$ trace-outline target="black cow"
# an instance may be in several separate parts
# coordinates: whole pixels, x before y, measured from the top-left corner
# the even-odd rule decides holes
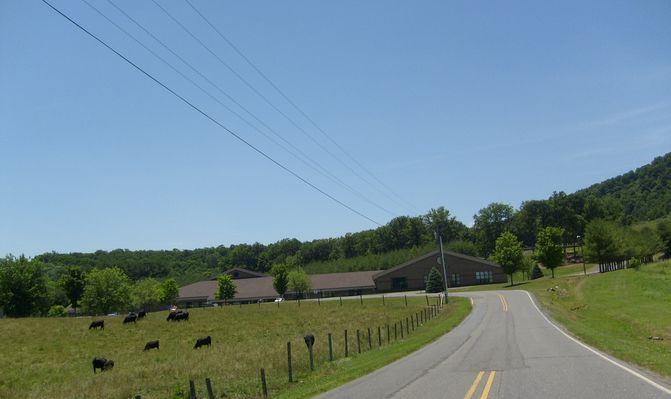
[[[144,348],[144,352],[145,351],[152,349],[160,349],[159,346],[159,340],[154,340],[156,341],[151,341],[147,342]]]
[[[89,331],[91,329],[95,329],[99,328],[103,330],[104,330],[104,320],[94,320],[96,321],[92,321],[89,327]]]
[[[140,311],[137,316],[138,319],[141,319],[145,317],[146,316],[146,312],[144,311]]]
[[[173,320],[176,321],[180,321],[185,320],[183,321],[188,321],[189,317],[189,312],[184,312],[182,313],[177,313],[174,318]]]
[[[309,335],[304,336],[304,340],[308,348],[310,348],[314,345],[315,339],[314,335],[311,334]]]
[[[207,337],[198,338],[195,344],[194,349],[200,348],[202,346],[206,345],[209,347],[211,347],[211,336],[205,336]]]
[[[174,320],[177,315],[182,313],[181,309],[180,311],[172,312],[170,312],[166,320],[169,321]]]
[[[95,357],[92,362],[94,374],[96,373],[96,369],[100,369],[102,371],[100,372],[111,369],[114,367],[114,361],[110,360],[108,360],[105,358],[101,358]]]
[[[138,316],[138,315],[132,312],[131,312],[124,318],[123,323],[123,324],[132,323],[130,322],[136,323]]]

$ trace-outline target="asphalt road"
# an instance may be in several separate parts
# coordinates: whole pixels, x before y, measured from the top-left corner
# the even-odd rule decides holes
[[[461,325],[435,342],[408,356],[370,374],[319,396],[320,399],[335,398],[377,399],[386,398],[402,399],[431,398],[458,399],[492,399],[507,398],[516,399],[565,398],[616,399],[671,398],[671,390],[650,378],[579,343],[554,326],[538,309],[525,291],[492,291],[463,294],[474,299],[474,309]]]

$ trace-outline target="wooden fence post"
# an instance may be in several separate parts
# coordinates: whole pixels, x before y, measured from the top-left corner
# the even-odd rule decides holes
[[[409,335],[410,334],[410,330],[409,321],[408,317],[406,317],[406,335]]]
[[[394,325],[394,340],[396,341],[398,338],[397,328],[397,324],[395,322]]]
[[[357,342],[357,349],[359,354],[361,353],[360,338],[360,333],[358,329],[356,330]]]
[[[385,297],[383,294],[382,297],[383,306],[385,306]]]
[[[197,399],[196,394],[195,385],[193,380],[189,380],[190,398],[191,399]]]
[[[402,340],[404,336],[402,318],[399,322],[400,328],[400,334]]]
[[[293,382],[292,375],[292,367],[291,348],[291,341],[287,342],[287,351],[288,371],[288,379],[290,383]]]
[[[412,331],[416,330],[415,329],[415,324],[414,319],[412,314],[410,317]]]
[[[378,344],[380,348],[382,345],[381,330],[380,326],[377,327],[378,333]]]
[[[390,328],[388,322],[386,325],[387,334],[386,341],[388,345],[390,342]]]
[[[332,342],[332,337],[331,333],[328,333],[328,338],[329,356],[329,361],[333,361],[333,357]]]
[[[404,295],[405,304],[406,308],[408,306],[407,299],[407,295]]]
[[[345,357],[348,357],[348,337],[347,330],[344,331],[344,335],[345,353]]]
[[[260,369],[261,378],[262,390],[264,398],[267,398],[268,396],[267,385],[266,380],[265,369],[263,368]]]
[[[425,296],[426,300],[427,306],[429,305],[428,295]]]
[[[215,399],[215,396],[212,387],[210,378],[206,378],[206,386],[208,394],[208,399]]]
[[[363,301],[361,293],[360,296],[360,304],[363,305]]]
[[[341,307],[342,305],[342,297],[339,297],[340,305]]]
[[[368,338],[369,350],[372,349],[371,336],[371,331],[369,327],[367,330],[368,334]]]

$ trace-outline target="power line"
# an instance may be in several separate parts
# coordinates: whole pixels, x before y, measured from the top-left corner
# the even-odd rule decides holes
[[[300,156],[290,150],[283,145],[272,138],[258,128],[241,115],[229,107],[190,78],[185,75],[166,60],[148,47],[129,32],[113,21],[101,11],[86,0],[81,0],[119,30],[138,44],[166,65],[223,107],[266,138],[286,151],[308,167],[335,183],[340,185],[352,193],[370,204],[394,217],[395,214],[365,196],[360,192],[349,185],[337,176],[329,171],[290,142],[260,119],[231,96],[218,85],[202,73],[190,63],[174,51],[162,41],[118,6],[111,0],[106,1],[158,43],[188,67],[244,111],[250,116],[297,152]]]
[[[305,112],[293,101],[265,74],[229,39],[217,28],[192,4],[190,0],[185,0],[192,10],[200,16],[234,51],[251,67],[272,87],[297,111],[314,127],[354,163],[394,196],[416,210],[416,206],[406,200],[398,194],[390,187],[382,181],[355,158],[327,133]]]
[[[273,158],[260,149],[249,142],[201,109],[182,96],[145,70],[120,53],[101,39],[65,14],[46,0],[40,0],[85,33],[111,51],[140,72],[173,95],[194,110],[221,128],[257,153],[310,187],[343,207],[377,225],[381,227],[381,224],[359,211],[346,204],[318,187],[283,164]]]
[[[167,16],[194,40],[217,60],[221,64],[227,69],[246,86],[266,103],[283,117],[311,141],[334,159],[367,184],[373,186],[370,182],[353,169],[351,166],[344,162],[335,154],[317,140],[294,120],[274,104],[262,93],[257,89],[232,67],[211,49],[199,38],[173,15],[155,0],[151,1]]]

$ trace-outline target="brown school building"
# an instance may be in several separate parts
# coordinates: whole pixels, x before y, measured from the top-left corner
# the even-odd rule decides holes
[[[411,291],[424,290],[428,274],[434,266],[445,279],[441,264],[439,251],[434,251],[387,270],[318,274],[310,275],[312,289],[306,293],[307,298],[357,295],[401,291]],[[448,251],[444,252],[447,269],[449,287],[506,282],[507,277],[499,265],[486,260]],[[235,281],[237,292],[235,297],[227,303],[245,303],[273,300],[279,296],[272,286],[272,277],[259,273],[240,268],[236,268],[226,271]],[[212,279],[195,283],[180,288],[177,302],[184,306],[204,306],[224,302],[215,298],[218,285],[217,279]],[[287,292],[284,298],[295,298],[297,293]]]

